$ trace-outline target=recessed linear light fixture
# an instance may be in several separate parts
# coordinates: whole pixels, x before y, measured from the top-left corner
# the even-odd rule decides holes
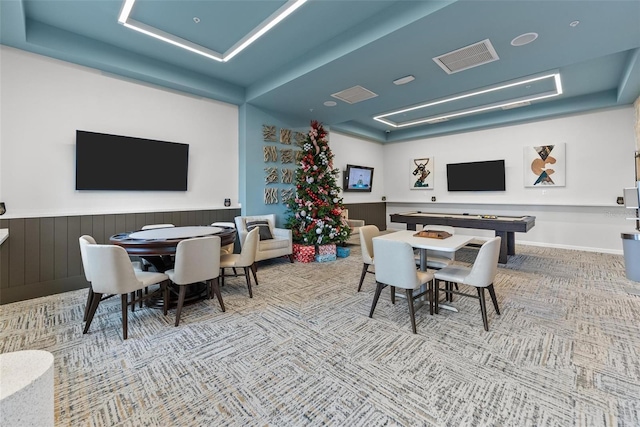
[[[220,53],[163,31],[156,28],[134,20],[129,17],[131,13],[136,0],[124,0],[123,6],[118,19],[118,22],[126,27],[165,42],[192,52],[220,62],[227,62],[271,29],[304,4],[308,0],[289,0],[281,7],[251,31],[224,53]]]
[[[472,92],[406,108],[372,117],[375,120],[396,128],[400,128],[425,123],[437,123],[448,119],[502,108],[533,101],[557,96],[562,94],[562,87],[560,73],[552,73],[481,90]],[[462,99],[473,97],[538,81],[552,78],[555,80],[555,91],[551,91],[535,95],[482,106],[465,110],[456,111],[451,113],[427,117],[400,123],[394,122],[384,118],[394,115],[426,108]]]

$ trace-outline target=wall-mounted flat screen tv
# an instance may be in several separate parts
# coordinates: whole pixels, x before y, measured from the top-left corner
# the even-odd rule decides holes
[[[504,160],[492,160],[487,161],[447,164],[447,183],[448,191],[505,191],[505,165]]]
[[[343,191],[364,192],[372,192],[372,185],[374,169],[373,167],[361,166],[347,164],[346,169],[343,173]]]
[[[143,191],[187,191],[189,145],[185,144],[76,130],[76,190],[120,190]]]

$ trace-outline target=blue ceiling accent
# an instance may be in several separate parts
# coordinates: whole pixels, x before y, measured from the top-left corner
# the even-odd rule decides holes
[[[125,28],[116,21],[123,4],[122,0],[1,0],[0,5],[0,43],[142,81],[238,105],[246,103],[303,122],[319,120],[332,129],[385,143],[447,134],[631,104],[640,96],[640,0],[574,1],[570,0],[494,1],[466,0],[455,1],[311,0],[227,63],[220,63]],[[241,1],[203,0],[136,0],[131,18],[218,52],[223,52],[284,4],[285,0]],[[451,119],[447,122],[395,128],[373,120],[376,115],[557,70],[561,75],[564,94],[512,110],[496,110]],[[448,75],[431,59],[488,38],[497,52],[499,60]],[[358,85],[375,92],[379,96],[352,105],[338,100],[334,108],[322,105],[332,94]],[[492,94],[483,99],[458,100],[452,107],[463,109],[501,101],[504,96]],[[533,31],[540,36],[530,44],[514,48],[509,42],[519,35]],[[416,80],[400,87],[393,84],[393,80],[411,74]],[[543,88],[533,87],[512,90],[514,98]]]

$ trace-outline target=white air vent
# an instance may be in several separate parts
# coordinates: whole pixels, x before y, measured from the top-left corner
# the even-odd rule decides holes
[[[357,85],[357,86],[352,87],[331,95],[331,96],[347,103],[352,104],[379,96],[377,94],[361,86]]]
[[[451,74],[494,61],[499,59],[499,58],[489,39],[485,40],[439,56],[432,59],[448,74]]]

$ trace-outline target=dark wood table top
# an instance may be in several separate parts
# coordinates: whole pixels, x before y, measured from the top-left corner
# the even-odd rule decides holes
[[[236,236],[236,229],[229,227],[192,226],[190,227],[176,227],[161,229],[145,230],[143,231],[139,230],[116,234],[110,237],[110,243],[123,247],[131,255],[141,256],[164,255],[175,255],[177,245],[183,239],[197,237],[202,237],[212,235],[221,237],[221,247],[235,242]],[[132,238],[131,235],[139,237],[144,237],[146,232],[153,232],[148,235],[155,238]],[[169,230],[164,239],[161,230]]]

